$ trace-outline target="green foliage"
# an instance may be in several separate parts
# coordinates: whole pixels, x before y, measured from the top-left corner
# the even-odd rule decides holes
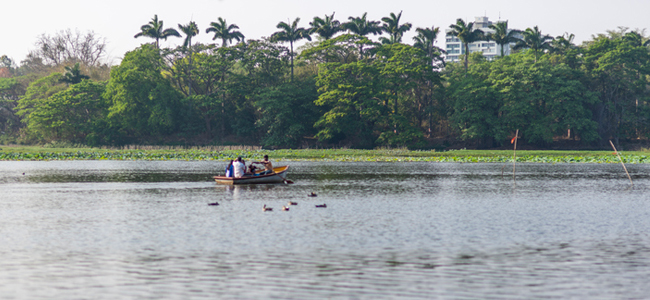
[[[346,138],[350,141],[355,141],[356,147],[372,147],[376,138],[373,132],[375,125],[383,115],[386,108],[380,99],[379,80],[379,71],[375,66],[363,61],[359,61],[346,64],[332,63],[322,66],[319,72],[317,81],[319,96],[314,104],[323,107],[327,110],[315,124],[319,131],[316,137],[321,141],[338,142]]]
[[[636,45],[622,38],[615,39],[602,37],[593,41],[585,50],[585,68],[591,80],[591,90],[597,93],[600,101],[594,108],[599,133],[603,144],[610,138],[617,140],[622,137],[633,138],[646,138],[650,136],[650,125],[647,120],[650,115],[648,80],[650,73],[650,54],[645,46]]]
[[[66,73],[65,71],[64,76],[61,80],[66,83],[69,84],[75,84],[79,83],[83,80],[85,79],[89,79],[90,77],[81,73],[80,67],[79,63],[76,63],[75,65],[71,67],[67,66],[65,67]]]
[[[139,48],[126,54],[120,65],[113,68],[111,72],[111,79],[106,88],[105,98],[111,102],[108,117],[111,125],[127,136],[142,136],[154,134],[168,134],[177,128],[178,124],[181,95],[170,84],[162,75],[162,60],[158,50],[150,45],[144,45]]]
[[[256,125],[260,131],[265,133],[262,138],[262,145],[267,147],[274,146],[279,146],[295,148],[299,146],[305,136],[313,135],[314,131],[310,121],[314,119],[318,116],[317,109],[313,101],[318,97],[313,80],[301,80],[290,83],[286,83],[279,86],[266,89],[259,94],[255,106],[260,115],[257,120]]]
[[[534,64],[521,55],[514,55],[494,63],[494,69],[491,73],[490,80],[496,89],[502,93],[503,107],[501,108],[503,123],[508,130],[520,129],[525,139],[530,143],[542,145],[552,142],[554,136],[560,135],[570,129],[578,133],[583,141],[588,142],[594,141],[597,137],[595,122],[591,120],[591,114],[589,107],[597,101],[595,95],[587,90],[582,74],[569,68],[565,65],[552,65],[546,60]],[[497,138],[503,140],[505,135]]]
[[[451,119],[460,132],[460,138],[464,140],[477,139],[496,139],[503,136],[504,134],[499,121],[499,109],[501,106],[501,99],[495,89],[487,82],[478,78],[473,74],[457,78],[449,88],[449,93],[453,101],[453,112]]]
[[[16,108],[17,114],[21,117],[24,123],[29,123],[29,118],[31,114],[35,109],[39,109],[40,106],[46,105],[48,99],[55,94],[66,89],[66,86],[60,81],[64,76],[59,73],[53,73],[53,74],[35,81],[29,85],[23,97],[19,100]]]
[[[416,103],[428,105],[428,98],[412,91],[420,89],[424,90],[439,82],[439,77],[433,71],[431,62],[421,50],[402,44],[390,44],[381,46],[376,49],[374,59],[345,63],[332,63],[323,65],[319,71],[318,82],[320,96],[315,103],[327,110],[315,125],[320,130],[316,136],[323,142],[343,142],[353,147],[366,148],[378,145],[394,147],[420,145],[423,135],[418,128],[419,123],[418,113],[423,113],[425,109],[413,109]]]
[[[84,80],[80,83],[72,85],[67,89],[57,93],[48,98],[46,102],[34,108],[27,119],[27,127],[29,131],[43,141],[58,141],[58,140],[95,145],[102,143],[103,130],[105,125],[108,104],[102,96],[105,89],[105,83]]]
[[[126,54],[120,65],[112,68],[109,83],[87,80],[77,65],[67,67],[64,76],[52,70],[63,71],[63,66],[49,66],[36,56],[30,57],[17,69],[11,60],[3,58],[0,74],[0,129],[10,134],[2,136],[2,141],[102,144],[127,142],[197,144],[245,143],[275,147],[288,147],[427,148],[454,145],[487,148],[504,144],[519,130],[521,139],[527,146],[546,147],[567,143],[571,146],[609,146],[607,140],[642,143],[650,139],[650,60],[649,43],[643,32],[622,29],[598,36],[580,46],[573,45],[573,35],[566,34],[555,39],[541,34],[537,27],[526,31],[517,47],[532,49],[489,61],[480,52],[468,53],[468,43],[487,38],[506,46],[515,40],[506,22],[493,24],[494,33],[485,36],[470,23],[459,20],[450,26],[452,34],[464,42],[464,64],[444,63],[441,59],[442,50],[434,46],[438,28],[417,28],[413,46],[400,43],[403,33],[411,28],[410,24],[401,22],[401,15],[392,14],[381,22],[366,20],[366,14],[339,25],[333,14],[314,18],[311,31],[298,27],[299,17],[290,23],[281,22],[270,39],[244,41],[236,25],[229,25],[220,17],[207,31],[222,40],[221,45],[191,44],[191,38],[198,34],[198,25],[192,22],[181,28],[187,37],[184,46],[173,49],[158,49],[158,39],[180,35],[176,30],[164,30],[157,16],[136,35],[156,38],[156,45],[144,45]],[[321,40],[301,46],[295,70],[293,44],[300,39],[311,40],[310,33],[321,35]],[[383,44],[371,41],[366,35],[389,32]],[[101,70],[84,68],[93,80],[102,80]],[[239,44],[228,46],[231,41],[242,39]],[[348,30],[348,34],[337,34],[341,28]]]

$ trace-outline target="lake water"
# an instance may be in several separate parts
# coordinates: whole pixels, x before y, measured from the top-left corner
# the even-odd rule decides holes
[[[627,165],[635,184],[631,187],[620,164],[518,164],[516,182],[509,164],[304,162],[278,162],[274,165],[290,164],[289,177],[295,184],[229,187],[216,185],[210,178],[225,167],[223,162],[73,161],[0,162],[0,299],[327,299],[554,299],[637,299],[650,297],[650,165]],[[287,211],[279,209],[289,201],[298,202]],[[264,204],[275,209],[271,212],[261,211]],[[318,197],[306,197],[312,190]],[[327,208],[314,207],[325,202]]]

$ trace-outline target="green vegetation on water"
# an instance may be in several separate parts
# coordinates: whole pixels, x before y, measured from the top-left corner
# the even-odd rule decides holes
[[[16,146],[8,147],[4,146],[0,151],[0,160],[5,161],[67,160],[201,160],[226,161],[240,156],[246,160],[261,159],[263,155],[267,154],[275,161],[330,161],[429,162],[460,162],[464,163],[481,162],[511,162],[513,155],[511,150],[458,150],[442,152],[429,151],[389,150],[318,149],[285,150],[212,150],[194,149],[150,150],[116,150],[93,148],[45,148],[28,146],[24,147]],[[517,162],[546,163],[619,163],[618,157],[610,151],[527,151],[517,151]],[[620,155],[625,163],[650,163],[650,153],[645,151],[630,151]]]

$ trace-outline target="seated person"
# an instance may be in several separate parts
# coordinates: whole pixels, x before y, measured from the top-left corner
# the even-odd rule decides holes
[[[230,160],[230,162],[226,168],[225,172],[225,176],[228,177],[234,177],[234,168],[233,164],[234,160]]]
[[[264,160],[259,162],[252,162],[255,163],[264,165],[265,169],[266,170],[258,175],[263,175],[270,174],[274,173],[272,163],[269,161],[268,156],[269,155],[264,155]]]
[[[253,175],[257,175],[259,174],[255,174],[256,169],[257,169],[252,162],[249,166],[247,174]]]
[[[245,164],[241,158],[242,157],[238,157],[233,164],[234,170],[234,177],[236,178],[240,178],[244,176],[245,174]]]

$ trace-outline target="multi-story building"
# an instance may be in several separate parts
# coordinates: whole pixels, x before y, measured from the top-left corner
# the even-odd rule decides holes
[[[465,54],[464,44],[456,37],[450,34],[451,29],[446,29],[446,53],[445,61],[450,62],[456,62],[460,60],[461,55]],[[501,55],[501,45],[497,45],[495,41],[478,41],[469,44],[469,53],[480,52],[488,60],[492,60]],[[489,21],[487,17],[475,17],[475,21],[473,27],[475,29],[479,29],[487,35],[489,33],[494,33],[494,30],[488,27],[494,23]],[[514,44],[510,44],[505,47],[504,51],[504,55],[509,55]],[[496,21],[498,23],[504,21]]]

